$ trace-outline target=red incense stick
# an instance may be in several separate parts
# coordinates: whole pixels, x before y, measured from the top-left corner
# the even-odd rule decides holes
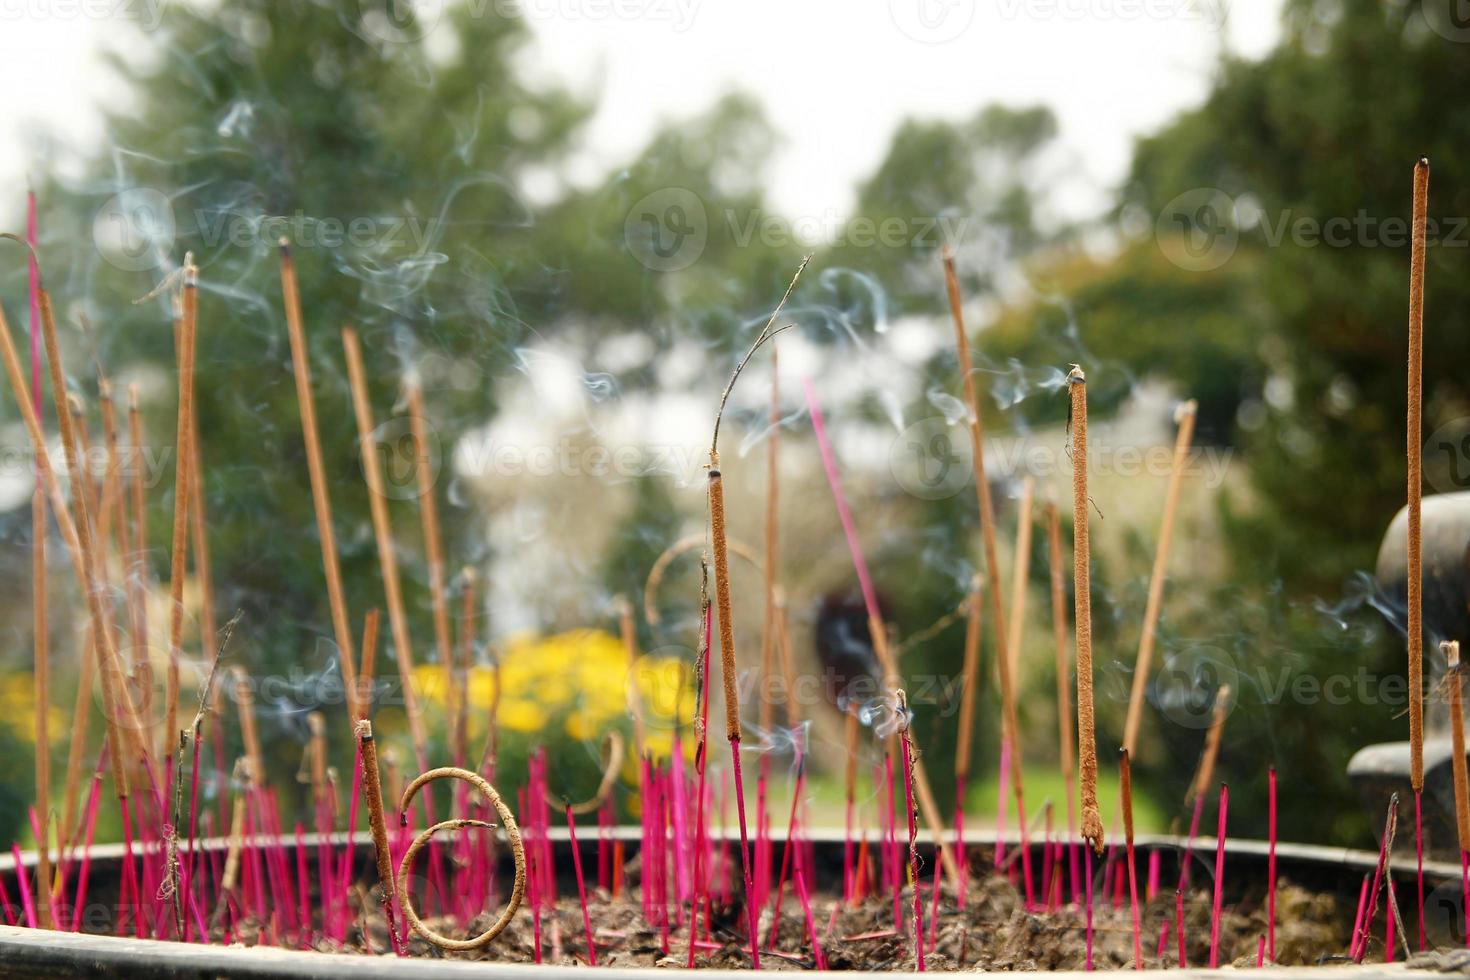
[[[1223,897],[1223,883],[1226,831],[1228,807],[1228,786],[1222,782],[1220,792],[1216,844],[1215,874],[1211,930],[1210,969],[1218,968],[1219,941],[1220,935],[1219,931]]]
[[[576,840],[575,822],[571,805],[567,803],[565,809],[570,848],[572,855],[586,937],[589,965],[596,966],[595,944],[588,906],[579,847]]]
[[[1276,882],[1277,806],[1277,784],[1276,771],[1274,765],[1268,769],[1268,831],[1269,839],[1266,952],[1272,962],[1275,962]],[[1391,920],[1388,929],[1393,929]]]

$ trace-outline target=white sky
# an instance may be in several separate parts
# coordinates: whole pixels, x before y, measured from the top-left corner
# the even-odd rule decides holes
[[[850,206],[853,184],[877,164],[896,125],[907,115],[961,119],[990,102],[1050,105],[1060,118],[1066,183],[1057,189],[1060,207],[1070,216],[1085,216],[1100,207],[1126,168],[1132,140],[1202,98],[1221,43],[1240,55],[1260,55],[1277,39],[1280,0],[1234,0],[1219,30],[1221,0],[464,0],[523,12],[538,39],[523,67],[601,99],[576,171],[582,176],[603,172],[635,152],[659,123],[695,114],[734,88],[759,97],[785,139],[767,172],[773,205],[792,218],[840,216]],[[94,56],[114,17],[151,16],[167,0],[0,0],[0,90],[8,93],[0,120],[0,182],[10,188],[0,212],[13,214],[30,161],[18,134],[39,122],[83,142],[99,139],[94,106],[114,91]]]

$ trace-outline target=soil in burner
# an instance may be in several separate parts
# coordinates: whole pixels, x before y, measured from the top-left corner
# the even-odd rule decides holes
[[[1085,965],[1085,922],[1082,910],[1069,906],[1044,914],[1024,912],[1018,890],[1003,876],[993,875],[971,886],[966,910],[956,909],[953,890],[943,887],[934,946],[928,944],[930,896],[928,882],[924,886],[926,967],[930,970],[1082,970]],[[913,970],[916,965],[907,911],[912,908],[912,893],[906,890],[904,934],[895,934],[892,898],[869,899],[852,909],[825,895],[813,900],[813,911],[829,970]],[[1307,891],[1283,879],[1277,885],[1276,962],[1286,965],[1314,965],[1347,959],[1350,913],[1332,895]],[[601,889],[589,895],[599,966],[638,968],[685,966],[688,952],[688,925],[669,935],[669,952],[663,951],[661,930],[645,923],[637,898],[614,900]],[[1221,920],[1221,965],[1255,966],[1258,943],[1266,930],[1263,896],[1254,894],[1224,909]],[[542,963],[555,965],[587,964],[581,908],[573,895],[541,913]],[[534,928],[529,908],[523,907],[513,922],[490,947],[469,953],[446,952],[413,935],[409,955],[515,963],[534,963]],[[1094,905],[1094,965],[1098,970],[1132,968],[1131,914],[1126,901],[1116,907],[1099,896]],[[1140,908],[1145,968],[1176,967],[1177,939],[1173,926],[1174,892],[1166,889]],[[698,966],[739,969],[750,966],[742,906],[714,905],[711,938],[720,948],[698,950]],[[772,953],[762,946],[762,969],[814,969],[816,964],[800,904],[789,895]],[[1206,966],[1209,958],[1211,893],[1195,888],[1185,905],[1187,962],[1191,966]],[[367,911],[372,953],[385,954],[391,946],[376,898]],[[427,921],[447,935],[475,934],[488,926],[499,909],[481,914],[466,932],[446,917]],[[348,944],[317,942],[318,951],[365,954],[360,928]],[[259,929],[247,919],[238,930],[242,941],[251,945]],[[1371,942],[1369,959],[1382,959],[1381,935]],[[1167,921],[1170,929],[1161,957],[1158,940]],[[763,938],[770,927],[769,909],[760,918]]]

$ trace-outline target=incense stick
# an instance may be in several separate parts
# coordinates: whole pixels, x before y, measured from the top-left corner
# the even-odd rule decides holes
[[[925,972],[924,933],[922,915],[922,903],[917,846],[917,809],[915,805],[914,792],[913,764],[918,756],[913,743],[906,692],[901,689],[894,692],[896,712],[899,720],[904,770],[905,804],[908,838],[908,873],[913,889],[913,927],[917,972]]]
[[[362,784],[368,805],[370,825],[380,885],[380,896],[391,942],[397,955],[402,956],[405,952],[397,926],[394,907],[395,883],[383,803],[376,747],[371,722],[365,719],[356,721],[355,732],[359,743],[361,764],[363,773]]]
[[[402,594],[393,535],[374,432],[374,422],[369,402],[360,346],[356,331],[345,326],[341,332],[359,442],[361,464],[368,489],[368,499],[403,699],[411,737],[420,769],[428,767],[427,735],[413,681],[413,654]],[[451,661],[446,655],[441,661],[447,669]]]
[[[168,758],[178,740],[178,704],[180,689],[180,662],[182,657],[183,601],[190,493],[190,445],[192,441],[195,361],[198,299],[197,294],[197,271],[190,256],[186,255],[178,343],[178,399],[175,444],[176,461],[170,575],[169,643],[164,731],[160,758]]]
[[[1076,775],[1074,721],[1070,694],[1072,666],[1067,637],[1067,617],[1059,508],[1052,502],[1046,508],[1048,531],[1048,548],[1054,643],[1056,654],[1057,698],[1059,738],[1059,759],[1067,800],[1068,835],[1075,831],[1075,806],[1074,783]]]
[[[1440,651],[1446,657],[1448,671],[1444,682],[1447,692],[1453,746],[1452,765],[1456,824],[1459,849],[1462,853],[1470,852],[1470,783],[1467,779],[1467,769],[1465,755],[1465,738],[1462,699],[1462,685],[1459,642],[1451,640],[1441,642]]]
[[[1413,174],[1413,210],[1408,355],[1407,472],[1407,640],[1409,663],[1409,706],[1411,754],[1411,785],[1417,795],[1423,788],[1422,591],[1421,499],[1422,495],[1421,427],[1422,405],[1423,299],[1425,266],[1429,161],[1422,157],[1415,166]]]
[[[134,458],[130,481],[133,533],[131,568],[127,580],[135,666],[148,647],[147,596],[147,531],[143,466],[143,437],[137,385],[132,383],[129,387],[129,441]]]
[[[1138,732],[1154,648],[1168,558],[1183,474],[1187,464],[1195,423],[1197,403],[1191,400],[1181,404],[1174,415],[1178,426],[1174,448],[1173,461],[1166,492],[1160,530],[1151,574],[1125,726],[1123,746],[1131,754],[1136,751]]]
[[[1129,888],[1135,970],[1142,970],[1144,966],[1142,956],[1138,889],[1137,884],[1135,852],[1130,754],[1126,746],[1120,752],[1120,795],[1125,838],[1128,884]]]
[[[1078,686],[1077,704],[1081,774],[1081,834],[1097,854],[1102,855],[1104,839],[1097,794],[1097,764],[1094,714],[1090,578],[1089,499],[1087,487],[1087,409],[1085,376],[1080,366],[1074,365],[1066,378],[1070,386],[1073,483],[1075,628]]]
[[[1216,843],[1216,855],[1211,924],[1210,955],[1210,969],[1216,969],[1219,965],[1220,923],[1223,904],[1223,892],[1225,847],[1228,806],[1228,786],[1222,783],[1220,787]]]
[[[423,535],[426,553],[436,645],[441,663],[448,663],[452,654],[441,535],[426,424],[422,391],[416,379],[411,379],[406,386],[411,431],[415,449],[415,467]]]
[[[247,777],[252,786],[263,786],[266,772],[254,712],[254,697],[249,676],[243,667],[237,664],[230,671],[234,680],[235,696],[242,740],[245,747],[247,767]]]
[[[1013,691],[1020,688],[1020,650],[1023,639],[1032,532],[1032,514],[1034,494],[1034,480],[1028,475],[1023,480],[1017,520],[1017,532],[1011,590],[1011,605],[1008,623],[1007,651],[1010,658],[1011,676]],[[1013,733],[1013,737],[1019,737],[1018,733]]]
[[[318,526],[324,573],[326,580],[330,609],[349,715],[353,722],[363,717],[361,706],[357,702],[356,663],[353,636],[342,585],[330,499],[330,492],[322,456],[296,272],[289,245],[283,238],[280,243],[280,271],[286,321],[316,521]]]
[[[37,836],[37,891],[41,894],[40,911],[42,928],[51,928],[53,893],[51,886],[49,829],[50,825],[50,739],[48,727],[50,704],[49,681],[49,635],[45,539],[47,527],[44,491],[38,484],[32,494],[32,583],[34,671],[33,694],[35,705],[34,717],[36,808],[38,813],[40,832]],[[17,873],[25,874],[17,861]]]
[[[996,525],[992,496],[984,461],[984,425],[963,310],[958,277],[952,250],[946,247],[942,256],[948,297],[955,334],[958,367],[961,373],[968,412],[971,449],[984,557],[989,586],[990,612],[995,640],[1003,706],[1003,730],[1017,734],[1010,741],[1010,773],[1019,816],[1023,862],[1028,887],[1031,879],[1029,847],[1026,838],[1023,771],[1010,655],[1008,647],[1009,638],[1000,587],[1002,580],[996,543]]]

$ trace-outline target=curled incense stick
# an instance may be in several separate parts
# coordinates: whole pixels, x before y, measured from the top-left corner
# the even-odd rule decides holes
[[[370,720],[362,719],[355,723],[354,731],[359,743],[363,790],[368,804],[370,829],[374,845],[375,860],[380,884],[380,900],[383,906],[390,939],[396,952],[402,955],[401,943],[394,910],[395,885],[383,801],[376,745]]]
[[[441,767],[422,773],[405,788],[399,806],[402,823],[406,826],[408,812],[414,798],[421,789],[437,779],[459,779],[472,785],[498,813],[513,853],[515,870],[513,890],[506,906],[499,917],[482,933],[465,940],[450,939],[434,931],[421,920],[413,904],[407,885],[407,875],[417,855],[438,832],[475,827],[492,830],[495,825],[485,821],[466,819],[447,820],[432,825],[415,837],[399,864],[396,881],[396,889],[405,915],[413,931],[431,943],[445,950],[462,951],[479,949],[494,941],[512,920],[520,906],[526,886],[526,856],[519,828],[514,816],[493,786],[478,774],[457,767]]]
[[[1197,407],[1197,403],[1191,400],[1180,404],[1175,414],[1178,428],[1161,522],[1161,528],[1152,569],[1125,726],[1123,746],[1130,754],[1136,751],[1138,733],[1154,649],[1167,563],[1180,489],[1191,446]]]
[[[1068,834],[1073,830],[1073,818],[1076,745],[1070,693],[1072,668],[1070,652],[1067,642],[1067,620],[1059,508],[1054,504],[1047,504],[1048,538],[1054,641],[1056,651],[1057,703],[1058,708],[1060,763],[1068,805]]]
[[[1080,833],[1098,855],[1103,854],[1104,834],[1097,794],[1097,764],[1094,709],[1090,580],[1089,500],[1087,486],[1087,409],[1085,376],[1080,366],[1073,365],[1067,377],[1071,401],[1070,420],[1073,476],[1075,625],[1078,689],[1077,705],[1081,778],[1081,804]]]
[[[1441,652],[1446,656],[1448,669],[1444,683],[1447,690],[1447,697],[1451,726],[1453,751],[1452,766],[1456,820],[1459,848],[1462,852],[1470,852],[1470,783],[1467,779],[1464,726],[1462,703],[1462,686],[1459,641],[1443,641],[1440,645]]]
[[[651,568],[645,582],[644,591],[644,616],[650,627],[657,628],[661,622],[661,615],[657,607],[657,600],[663,581],[672,562],[683,553],[702,547],[707,543],[704,533],[696,533],[678,539],[660,554]],[[747,562],[750,566],[758,571],[763,571],[763,565],[749,546],[734,537],[726,539],[731,553]]]
[[[315,517],[317,521],[324,573],[326,580],[334,634],[338,647],[339,663],[350,717],[355,721],[363,717],[362,707],[358,704],[354,642],[341,577],[329,490],[320,442],[296,271],[288,242],[283,238],[280,243],[280,274],[294,377],[306,451]]]
[[[190,472],[191,454],[188,450],[193,432],[194,384],[198,297],[197,283],[198,273],[191,254],[187,254],[183,265],[183,283],[178,332],[178,399],[176,429],[176,455],[174,505],[171,549],[169,638],[165,715],[160,758],[165,760],[172,753],[179,738],[178,717],[184,609],[183,596],[189,530]]]
[[[398,669],[404,707],[414,748],[421,765],[427,761],[427,734],[413,681],[413,652],[403,599],[388,503],[374,431],[375,427],[367,391],[367,385],[360,344],[355,330],[349,327],[341,331],[358,436],[361,464],[368,491],[368,500],[387,607],[396,665]],[[365,711],[365,702],[359,699],[359,709]],[[448,666],[449,660],[445,658],[440,662]]]
[[[609,729],[603,741],[603,759],[601,780],[594,795],[585,801],[578,803],[570,803],[563,797],[553,794],[548,786],[544,788],[544,797],[549,803],[559,807],[569,807],[574,814],[581,815],[594,812],[600,808],[606,800],[621,770],[625,754],[625,743],[621,732],[615,729]]]
[[[1428,158],[1421,158],[1414,167],[1407,389],[1407,621],[1408,674],[1411,764],[1411,785],[1417,795],[1423,788],[1422,571],[1421,507],[1422,487],[1422,442],[1421,429],[1422,407],[1423,298],[1427,235],[1427,200],[1430,169]]]

